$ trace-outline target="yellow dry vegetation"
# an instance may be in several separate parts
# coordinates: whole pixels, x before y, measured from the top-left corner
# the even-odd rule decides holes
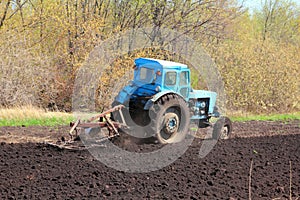
[[[11,108],[0,108],[0,120],[14,120],[19,121],[17,120],[32,119],[36,119],[55,118],[68,118],[72,117],[72,115],[68,113],[60,112],[51,112],[47,111],[44,109],[38,108],[31,105],[26,105],[28,106],[19,106]]]

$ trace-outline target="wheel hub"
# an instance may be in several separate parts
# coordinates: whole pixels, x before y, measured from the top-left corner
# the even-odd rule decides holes
[[[166,128],[168,132],[174,132],[174,131],[176,128],[177,123],[175,118],[171,118],[173,119],[168,119],[168,121],[166,125]]]
[[[221,139],[228,139],[229,137],[229,130],[227,126],[223,126],[221,130]]]
[[[164,131],[166,134],[171,135],[177,132],[179,124],[178,116],[176,114],[172,113],[167,113],[165,117],[165,122]]]

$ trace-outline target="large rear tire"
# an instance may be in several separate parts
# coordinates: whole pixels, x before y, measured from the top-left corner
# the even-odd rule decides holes
[[[148,132],[150,129],[151,133],[156,136],[159,142],[163,144],[172,143],[176,143],[182,141],[185,137],[189,129],[190,117],[189,109],[187,104],[185,100],[181,97],[175,94],[167,94],[159,99],[149,110],[149,115],[151,120],[149,125]]]

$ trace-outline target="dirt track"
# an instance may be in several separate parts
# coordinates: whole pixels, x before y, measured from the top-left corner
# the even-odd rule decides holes
[[[2,142],[0,146],[0,174],[1,178],[0,191],[0,199],[102,199],[106,197],[110,199],[139,199],[143,198],[151,199],[249,199],[250,190],[253,199],[289,199],[291,193],[293,199],[300,199],[300,135],[299,120],[291,123],[258,122],[234,123],[235,129],[232,140],[220,141],[208,155],[202,159],[198,156],[202,140],[196,138],[185,154],[172,164],[160,170],[149,173],[126,173],[109,168],[92,157],[88,151],[75,152],[57,149],[43,144],[37,143],[8,144],[18,138],[23,137],[17,142],[26,141],[37,141],[54,138],[66,130],[66,126],[55,129],[46,127],[38,128],[27,127],[7,128],[0,128],[0,137]],[[129,149],[134,150],[153,150],[153,144],[146,144],[142,145],[130,144]],[[251,177],[252,182],[249,187],[249,172],[253,173]],[[52,134],[51,138],[46,138],[47,134]],[[251,170],[251,160],[253,165]]]

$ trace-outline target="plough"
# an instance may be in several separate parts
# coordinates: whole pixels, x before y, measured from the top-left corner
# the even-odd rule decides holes
[[[113,138],[120,136],[119,130],[120,128],[125,129],[123,128],[128,128],[125,123],[118,122],[111,120],[111,113],[115,112],[119,112],[119,117],[120,115],[122,120],[123,118],[123,122],[125,122],[121,109],[125,107],[123,105],[119,105],[102,113],[85,120],[78,119],[74,122],[70,122],[70,126],[71,128],[69,132],[69,137],[68,141],[65,137],[61,137],[56,143],[51,142],[47,142],[48,145],[54,146],[63,149],[79,150],[94,147],[102,147],[104,142]],[[90,145],[84,145],[82,140]],[[107,131],[102,131],[103,127],[107,129]]]

